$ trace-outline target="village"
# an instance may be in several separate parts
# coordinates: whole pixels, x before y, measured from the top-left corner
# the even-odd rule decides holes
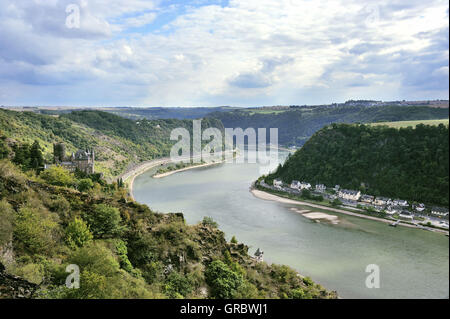
[[[315,184],[314,187],[311,183],[292,180],[291,184],[287,184],[278,178],[273,181],[273,186],[261,181],[260,185],[267,188],[288,193],[294,195],[301,195],[305,191],[309,192],[313,195],[331,201],[338,201],[340,206],[349,209],[370,212],[385,213],[388,218],[412,223],[418,226],[423,225],[441,228],[445,229],[449,229],[449,212],[448,208],[433,206],[429,207],[422,203],[411,203],[405,200],[399,199],[392,199],[387,197],[375,196],[363,194],[358,190],[343,189],[338,184],[333,187],[327,187],[323,184]]]

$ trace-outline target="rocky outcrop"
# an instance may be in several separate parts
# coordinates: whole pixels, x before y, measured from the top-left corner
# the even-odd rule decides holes
[[[4,266],[0,262],[0,299],[25,299],[32,298],[38,286],[25,280],[18,277],[7,274]]]

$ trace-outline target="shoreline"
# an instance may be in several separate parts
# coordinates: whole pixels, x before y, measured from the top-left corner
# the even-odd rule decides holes
[[[123,181],[127,186],[129,193],[129,195],[134,202],[135,200],[133,193],[133,187],[134,181],[136,177],[157,166],[165,165],[172,162],[170,158],[166,157],[164,158],[160,158],[148,161],[142,162],[131,168],[117,177],[117,179],[122,178]],[[188,160],[190,161],[194,159],[201,158],[201,154],[196,156],[183,159],[184,160]],[[226,160],[222,160],[224,161],[214,163],[202,164],[203,165],[209,165],[218,164],[226,162]],[[199,167],[201,165],[195,165],[191,167],[187,167],[184,169],[191,169]],[[167,172],[168,173],[174,173],[179,171],[175,171]],[[237,151],[233,149],[232,153],[237,153]],[[156,177],[157,178],[161,178],[166,176]]]
[[[206,163],[204,164],[194,165],[187,167],[182,168],[170,171],[164,173],[156,174],[152,176],[153,178],[158,179],[162,178],[175,174],[179,172],[186,171],[192,169],[203,167],[213,166],[214,165],[218,165],[226,162],[223,160],[219,162]]]
[[[301,201],[286,198],[272,194],[271,193],[256,189],[252,187],[250,191],[255,197],[263,200],[274,201],[281,203],[307,206],[320,209],[352,216],[357,217],[363,218],[375,221],[379,221],[385,223],[390,224],[394,222],[389,220],[377,217],[360,214],[337,208],[333,208],[317,204]],[[443,234],[448,235],[448,232],[443,230],[437,229],[427,228],[427,230]],[[398,225],[414,229],[420,229],[416,226],[400,222]]]

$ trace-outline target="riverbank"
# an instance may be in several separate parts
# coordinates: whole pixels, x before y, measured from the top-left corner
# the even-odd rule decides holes
[[[275,195],[268,192],[251,188],[251,193],[256,197],[261,199],[266,200],[274,201],[287,204],[300,205],[321,209],[329,211],[348,215],[363,218],[390,224],[394,221],[377,217],[360,214],[337,208],[333,208],[325,206],[297,200],[290,199]],[[442,233],[448,235],[448,231],[440,230],[441,229],[426,228],[426,230]],[[417,226],[401,222],[397,225],[401,226],[418,229]]]
[[[169,171],[164,173],[156,174],[153,176],[152,177],[156,179],[158,179],[166,177],[179,172],[186,171],[192,169],[217,165],[224,163],[226,161],[222,160],[224,161],[210,163],[195,165],[193,165],[186,167]]]

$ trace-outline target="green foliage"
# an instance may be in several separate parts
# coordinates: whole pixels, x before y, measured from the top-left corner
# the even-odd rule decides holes
[[[77,247],[81,247],[93,240],[93,236],[89,229],[88,225],[80,218],[76,218],[71,222],[70,222],[65,231],[66,235],[65,238],[67,245],[73,249]]]
[[[182,298],[187,296],[191,292],[193,288],[192,284],[192,280],[187,276],[179,273],[173,270],[167,277],[165,281],[164,289],[166,294],[169,298]]]
[[[206,216],[203,219],[202,223],[205,227],[206,226],[214,228],[218,228],[218,223],[214,221],[212,217]]]
[[[448,118],[449,114],[448,109],[440,109],[421,106],[386,106],[372,107],[368,108],[363,106],[343,106],[331,108],[324,106],[305,110],[299,109],[294,109],[276,113],[252,113],[245,110],[237,110],[230,112],[216,112],[209,115],[212,117],[221,120],[224,127],[259,128],[278,128],[278,143],[281,145],[303,145],[315,132],[332,123],[367,123],[389,121],[419,120]],[[269,143],[269,136],[267,136],[267,142]]]
[[[238,242],[235,236],[232,236],[231,241],[229,241],[233,244],[237,244]]]
[[[12,240],[13,228],[14,216],[14,212],[10,204],[4,200],[0,201],[0,247],[1,247]]]
[[[211,293],[212,297],[222,299],[228,299],[233,298],[237,291],[243,283],[243,279],[241,275],[231,270],[227,265],[220,261],[216,260],[211,263],[207,268],[205,272],[206,283],[207,282],[211,289]]]
[[[336,198],[336,200],[335,198],[332,202],[331,200],[331,205],[335,207],[341,206],[343,204],[340,200]]]
[[[59,234],[60,228],[54,217],[49,213],[33,207],[23,207],[16,213],[14,232],[14,245],[18,250],[25,251],[31,254],[45,254],[50,255],[55,249],[54,244]]]
[[[121,217],[120,212],[116,207],[109,206],[104,204],[98,204],[93,207],[93,211],[84,214],[83,219],[85,219],[89,225],[92,232],[96,238],[98,238],[117,235],[123,229],[120,225],[121,221],[122,221]]]
[[[417,125],[415,129],[410,127],[397,129],[380,126],[334,124],[319,131],[298,151],[287,160],[283,166],[269,177],[273,178],[280,178],[285,181],[298,180],[305,180],[314,183],[322,183],[330,187],[338,184],[347,189],[359,189],[361,185],[365,185],[365,193],[372,195],[399,198],[407,200],[439,205],[449,206],[449,130],[445,125],[433,126]]]
[[[89,178],[84,178],[86,179],[81,179],[78,183],[78,190],[82,192],[85,192],[93,188],[94,184],[92,180]]]
[[[76,184],[75,180],[74,175],[62,167],[60,166],[53,166],[48,169],[44,171],[40,174],[41,178],[51,185],[72,187]]]

